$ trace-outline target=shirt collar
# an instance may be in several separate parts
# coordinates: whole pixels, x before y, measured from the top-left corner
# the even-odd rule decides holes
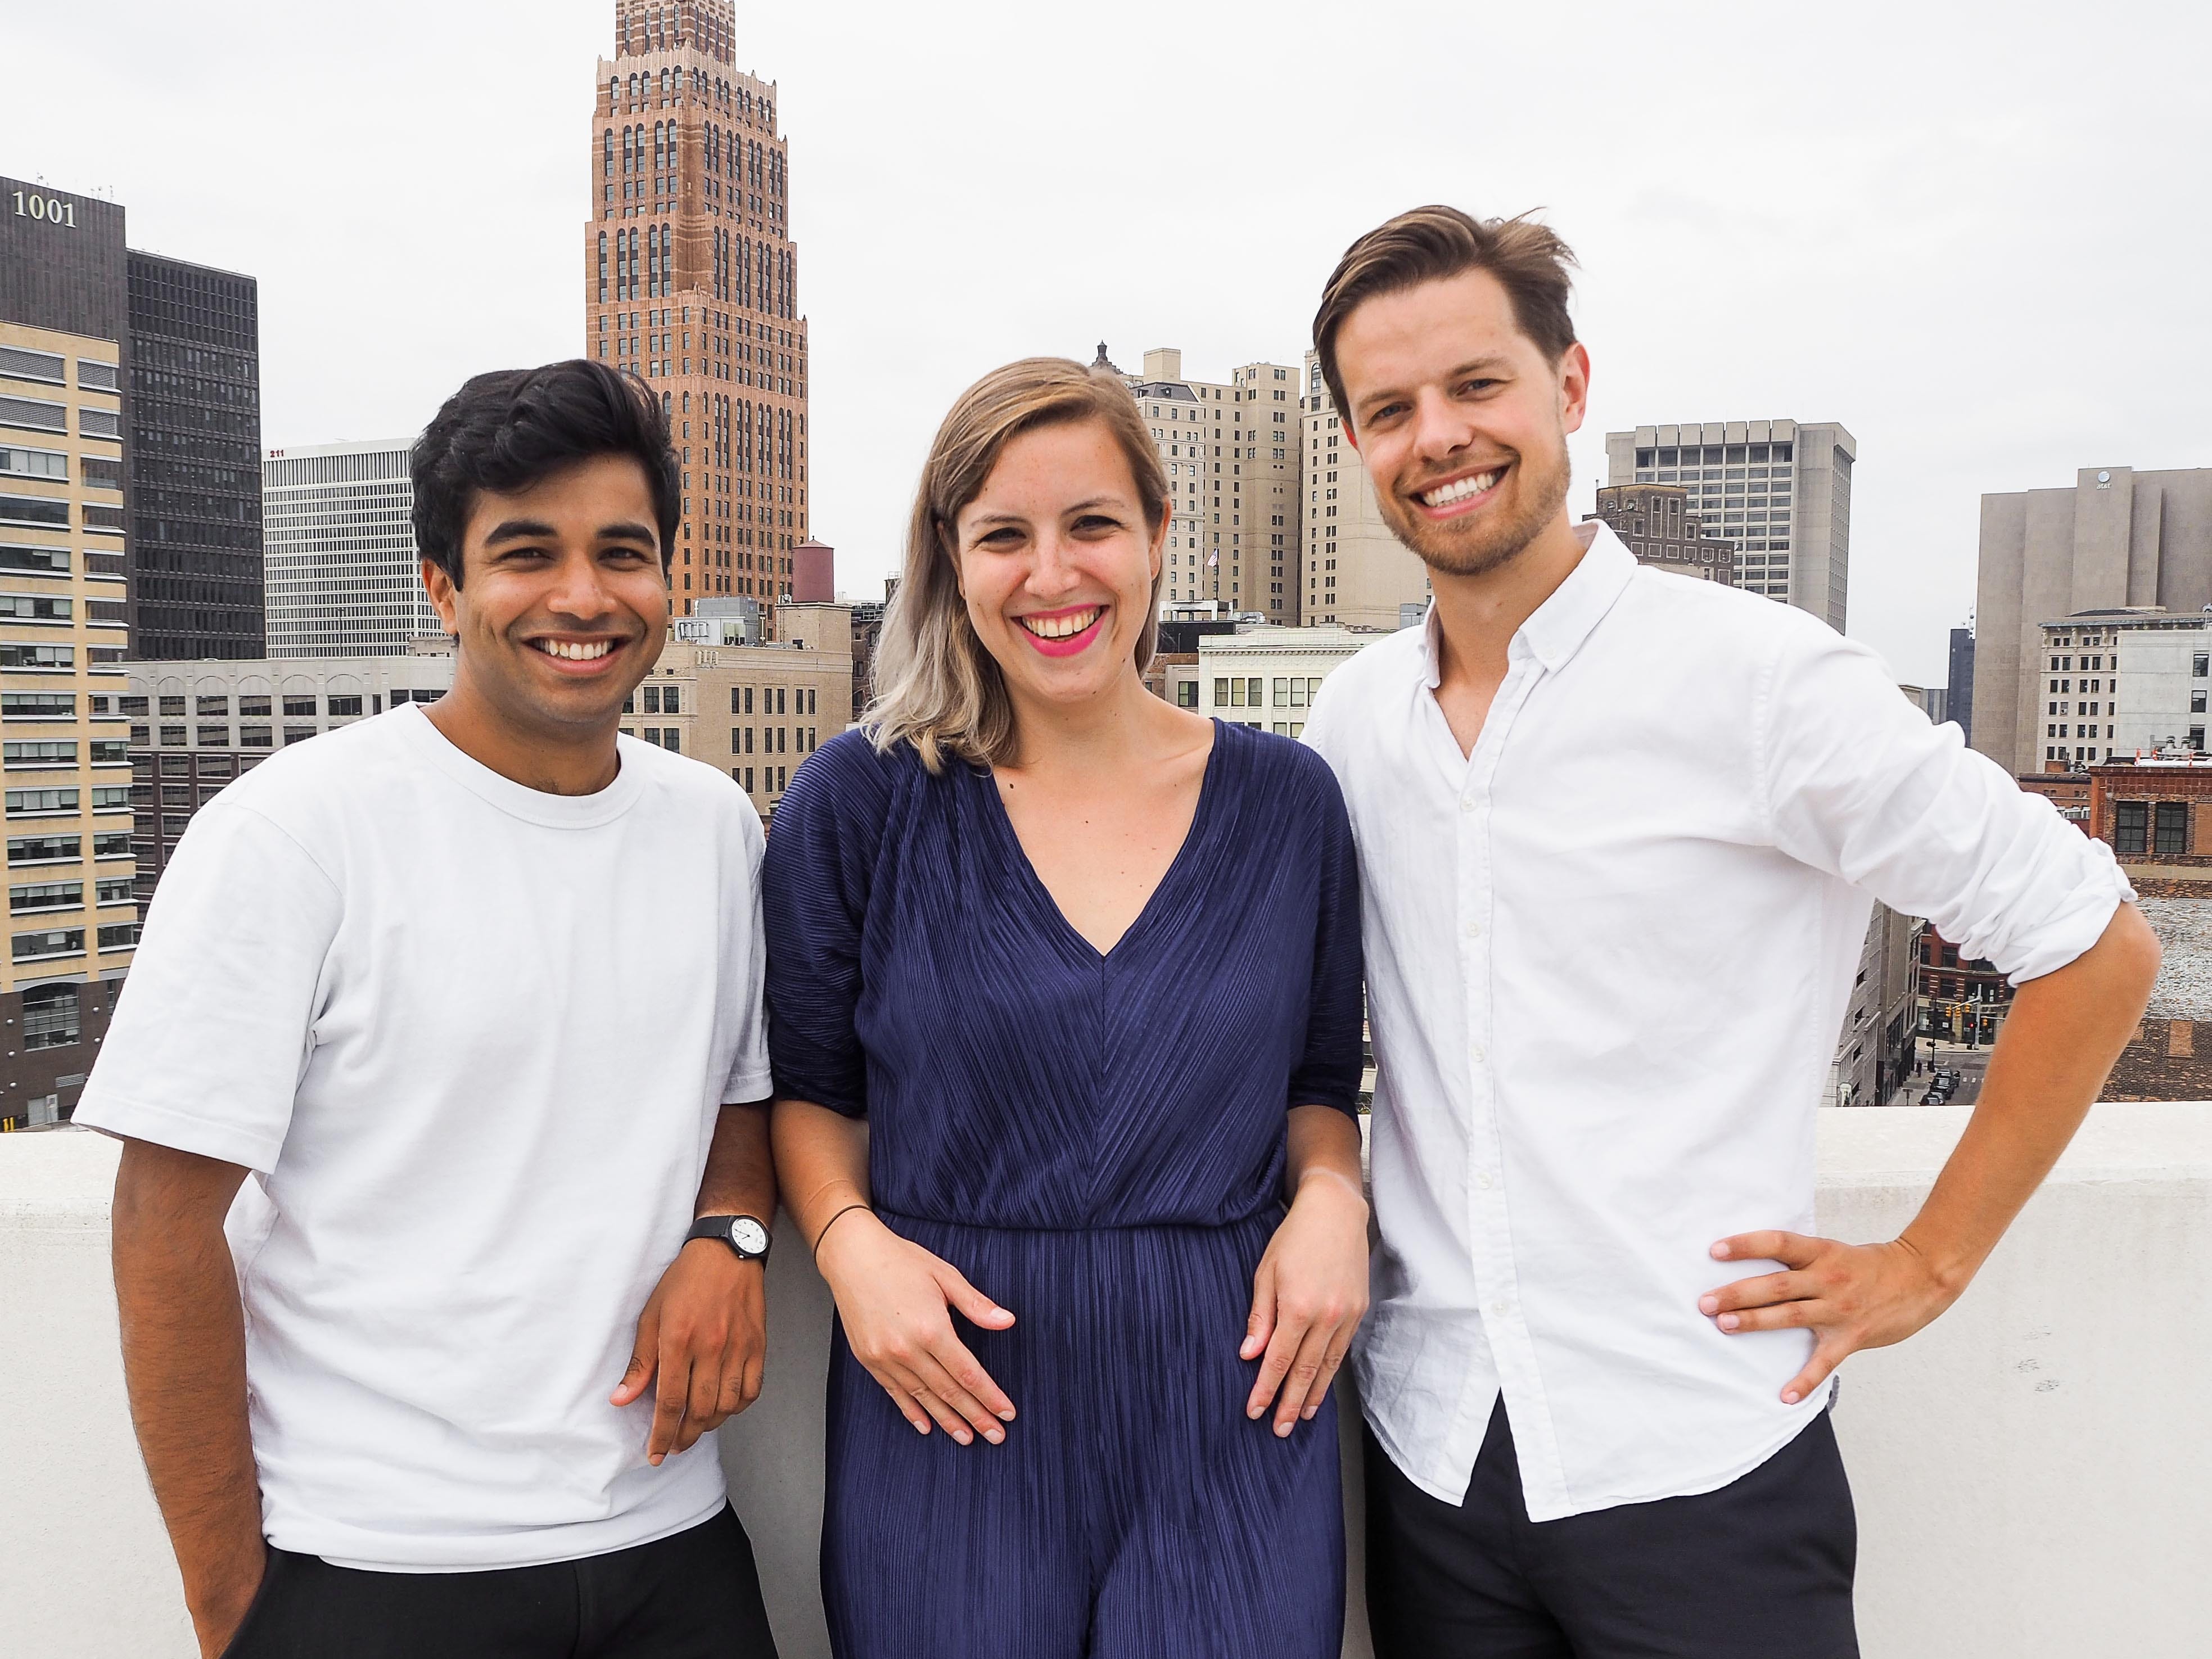
[[[1619,599],[1637,568],[1636,561],[1608,526],[1594,519],[1571,527],[1586,551],[1557,589],[1522,624],[1516,636],[1548,672],[1555,672],[1571,658]],[[1432,691],[1440,679],[1440,626],[1432,599],[1422,627],[1421,652],[1425,685]]]

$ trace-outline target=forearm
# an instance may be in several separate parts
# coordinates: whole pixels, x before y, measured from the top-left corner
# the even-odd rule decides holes
[[[1900,1240],[1923,1256],[1940,1282],[1955,1294],[1973,1275],[2070,1141],[2141,1018],[2159,965],[2159,945],[2148,925],[2133,907],[2123,904],[2094,947],[2065,968],[2021,986],[1991,1055],[1976,1110],[1928,1199]]]
[[[1293,1201],[1310,1182],[1324,1182],[1344,1190],[1365,1205],[1358,1120],[1334,1108],[1316,1104],[1292,1108],[1289,1113],[1285,1188]]]
[[[845,1207],[868,1202],[866,1124],[811,1103],[778,1099],[774,1107],[771,1132],[776,1167],[784,1186],[784,1200],[811,1249],[817,1244],[825,1226]]]
[[[215,1173],[191,1191],[180,1193],[173,1176],[185,1154],[155,1154],[135,1143],[127,1147],[113,1212],[113,1265],[128,1399],[149,1480],[176,1553],[189,1610],[204,1640],[219,1641],[244,1613],[263,1576],[266,1559],[256,1470],[248,1427],[243,1321],[234,1265],[221,1221],[243,1170],[193,1158],[188,1179]],[[149,1180],[145,1165],[157,1157],[165,1166]]]
[[[723,1105],[720,1111],[695,1206],[695,1215],[749,1215],[772,1224],[778,1198],[776,1174],[769,1133],[770,1102],[762,1101]]]

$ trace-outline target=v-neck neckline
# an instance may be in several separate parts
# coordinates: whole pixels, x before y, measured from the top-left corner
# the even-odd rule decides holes
[[[1180,846],[1139,908],[1108,950],[1102,951],[1069,920],[1038,873],[998,791],[994,772],[990,768],[978,768],[976,775],[990,803],[988,809],[1009,847],[1021,881],[1032,898],[1061,933],[1097,966],[1105,966],[1143,929],[1198,845],[1207,823],[1215,793],[1217,767],[1223,755],[1227,723],[1213,716],[1213,739],[1207,755],[1193,816]]]

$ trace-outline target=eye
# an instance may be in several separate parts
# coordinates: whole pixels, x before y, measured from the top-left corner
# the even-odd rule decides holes
[[[1109,533],[1122,527],[1119,520],[1107,515],[1097,514],[1086,514],[1077,519],[1073,528],[1079,532],[1093,534]]]
[[[1493,378],[1476,378],[1462,382],[1460,389],[1462,393],[1477,393],[1494,387],[1502,383]]]
[[[1012,526],[1000,526],[982,534],[975,540],[974,546],[997,550],[1005,550],[1018,544],[1022,538],[1022,532]]]

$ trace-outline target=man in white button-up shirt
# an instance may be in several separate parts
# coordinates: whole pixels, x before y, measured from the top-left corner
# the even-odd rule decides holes
[[[1567,250],[1543,227],[1420,209],[1356,242],[1331,281],[1315,330],[1321,364],[1389,524],[1428,566],[1436,599],[1426,624],[1373,645],[1329,678],[1304,732],[1340,775],[1359,848],[1376,1082],[1371,1170],[1382,1243],[1356,1368],[1370,1427],[1370,1610],[1385,1656],[1668,1655],[1828,1659],[1853,1653],[1851,1504],[1825,1413],[1844,1356],[1910,1336],[1954,1300],[2075,1130],[2146,1003],[2158,950],[2111,854],[1905,701],[1878,659],[1804,613],[1716,584],[1639,567],[1607,528],[1569,519],[1565,435],[1582,422],[1589,363],[1567,319]],[[1919,1217],[1899,1240],[1864,1247],[1814,1238],[1814,1116],[1875,896],[1996,963],[2021,987],[1972,1123]]]

